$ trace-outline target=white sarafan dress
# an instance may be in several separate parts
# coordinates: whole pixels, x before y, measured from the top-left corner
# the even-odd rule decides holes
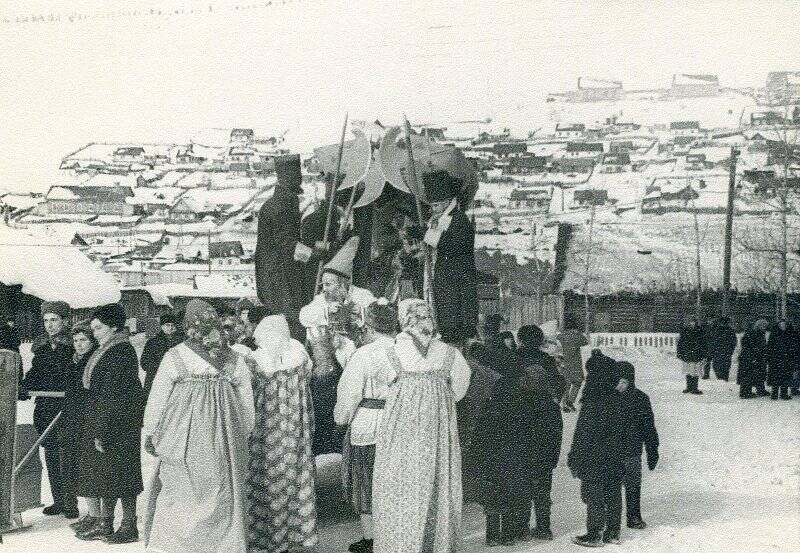
[[[246,510],[247,440],[254,421],[253,400],[249,369],[241,356],[231,351],[222,369],[216,368],[183,343],[169,351],[162,361],[153,384],[146,408],[144,426],[145,435],[151,435],[158,458],[156,469],[149,485],[149,499],[145,522],[145,542],[148,552],[159,553],[242,553],[246,552]]]
[[[457,426],[455,402],[463,398],[469,385],[471,370],[459,350],[437,340],[431,342],[427,355],[423,356],[417,349],[409,335],[402,333],[397,338],[395,346],[389,350],[398,376],[396,382],[389,387],[377,444],[373,484],[374,550],[378,553],[448,553],[457,550],[461,524],[462,492],[461,454]]]

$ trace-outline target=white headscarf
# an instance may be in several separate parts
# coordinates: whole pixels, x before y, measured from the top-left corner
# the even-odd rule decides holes
[[[260,370],[267,373],[293,368],[303,363],[305,359],[304,350],[300,344],[291,338],[288,323],[284,315],[272,315],[264,318],[257,326],[253,334],[253,338],[258,346],[252,357],[257,363]]]

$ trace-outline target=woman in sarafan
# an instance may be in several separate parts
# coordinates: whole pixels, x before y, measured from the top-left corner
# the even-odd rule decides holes
[[[159,459],[149,487],[149,501],[145,524],[146,551],[162,553],[192,553],[200,551],[212,553],[243,553],[247,550],[246,537],[245,479],[247,472],[247,438],[253,426],[253,402],[249,368],[243,358],[228,348],[219,318],[213,307],[200,300],[191,300],[187,306],[184,321],[187,339],[167,352],[157,372],[146,407],[144,429],[146,451]]]
[[[258,347],[251,357],[253,364],[253,389],[255,401],[255,426],[250,439],[250,459],[248,483],[248,542],[251,550],[272,553],[296,550],[316,545],[318,541],[315,487],[315,468],[312,450],[312,437],[314,430],[314,414],[309,385],[312,374],[312,363],[303,345],[291,338],[289,326],[283,314],[264,317],[255,330],[253,336]]]
[[[373,483],[374,551],[378,553],[448,553],[457,550],[461,523],[462,498],[461,452],[457,427],[455,402],[465,397],[472,371],[458,349],[436,338],[430,309],[423,300],[408,299],[401,302],[398,310],[402,332],[397,336],[395,345],[386,351],[398,377],[388,390],[376,449]]]

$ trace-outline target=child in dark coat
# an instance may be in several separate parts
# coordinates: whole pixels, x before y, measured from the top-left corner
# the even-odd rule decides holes
[[[524,368],[519,359],[509,352],[498,357],[494,364],[502,364],[502,376],[496,383],[476,431],[475,445],[480,462],[479,501],[486,511],[486,542],[488,546],[512,545],[517,541],[528,541],[532,538],[552,539],[550,528],[550,495],[552,484],[552,472],[556,465],[560,454],[562,431],[561,413],[548,388],[548,374],[540,367]],[[533,530],[529,529],[532,503],[535,507],[537,527]]]
[[[620,381],[614,360],[596,350],[592,353],[593,363],[587,363],[587,376],[580,410],[571,448],[568,457],[568,465],[574,477],[581,479],[581,497],[587,508],[587,533],[574,538],[573,542],[582,546],[599,547],[606,543],[619,543],[621,520],[621,489],[625,471],[626,435],[627,424],[621,395],[617,389]]]
[[[623,410],[627,417],[625,456],[625,471],[624,480],[627,524],[628,528],[643,529],[647,526],[642,519],[640,506],[642,475],[642,454],[643,446],[647,456],[647,465],[650,471],[655,470],[659,457],[659,438],[655,426],[653,412],[649,396],[635,386],[635,370],[632,364],[623,360],[616,364],[620,376],[627,385],[621,385]]]

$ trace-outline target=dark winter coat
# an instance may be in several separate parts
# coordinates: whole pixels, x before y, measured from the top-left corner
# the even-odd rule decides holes
[[[64,406],[62,418],[62,434],[65,446],[74,449],[76,458],[80,445],[88,399],[88,393],[83,384],[82,379],[85,366],[95,348],[80,358],[75,355],[65,376],[65,391]]]
[[[557,464],[560,454],[563,426],[560,410],[547,391],[527,391],[520,388],[519,379],[503,377],[495,384],[487,406],[476,429],[475,442],[476,455],[479,460],[479,488],[478,501],[489,511],[507,511],[511,505],[520,503],[517,499],[529,496],[532,482],[537,476],[551,472]]]
[[[649,459],[658,456],[659,439],[654,420],[654,416],[650,399],[646,393],[640,390],[631,382],[629,387],[621,396],[623,412],[626,416],[626,444],[625,449],[626,457],[641,457],[643,446]]]
[[[177,331],[171,335],[166,335],[162,330],[157,335],[149,339],[144,346],[140,360],[141,368],[146,372],[144,387],[144,396],[146,401],[159,367],[163,358],[169,349],[181,343],[185,338],[183,332]]]
[[[693,327],[683,327],[680,332],[677,345],[677,358],[682,361],[690,363],[695,363],[701,361],[706,358],[705,335],[704,329],[701,326]]]
[[[716,324],[710,328],[708,339],[707,348],[708,358],[712,359],[715,364],[717,364],[729,362],[736,348],[738,340],[735,331],[727,325]]]
[[[257,244],[254,257],[258,298],[266,306],[276,312],[285,314],[292,330],[292,338],[304,340],[304,331],[298,321],[299,311],[307,302],[308,293],[304,288],[304,272],[305,264],[294,260],[295,248],[300,239],[300,230],[301,222],[298,196],[283,187],[277,186],[274,195],[265,202],[259,211]]]
[[[31,367],[22,380],[20,387],[20,399],[28,399],[27,392],[32,391],[52,391],[63,392],[65,388],[65,376],[70,369],[74,352],[69,333],[66,329],[52,339],[45,336],[40,337],[35,340],[32,346],[33,357]],[[40,436],[63,408],[64,400],[60,398],[36,397],[33,418],[33,423]],[[61,444],[61,421],[59,421],[41,444],[44,448],[58,448]]]
[[[517,354],[520,358],[525,368],[535,365],[540,365],[545,371],[547,375],[548,384],[548,389],[551,393],[554,399],[559,400],[563,395],[567,385],[566,381],[559,371],[556,362],[551,356],[537,348],[533,348],[524,345],[517,350]]]
[[[624,461],[627,450],[627,434],[628,426],[621,395],[615,391],[591,401],[584,401],[580,410],[568,459],[568,465],[574,476],[582,480],[606,480],[610,478],[619,478],[624,472]]]
[[[433,290],[438,330],[441,334],[443,340],[451,343],[459,342],[477,335],[478,312],[477,283],[477,273],[475,265],[474,247],[475,229],[464,212],[457,207],[451,213],[451,222],[440,238],[436,250],[436,260],[434,269]]]
[[[741,343],[741,349],[738,360],[737,384],[744,386],[755,386],[764,383],[766,379],[767,365],[767,345],[765,332],[760,331],[752,328],[743,335]]]
[[[121,497],[138,495],[143,489],[141,470],[140,439],[144,407],[144,393],[138,377],[138,360],[133,346],[128,342],[122,342],[111,347],[101,356],[93,370],[87,396],[87,403],[79,465],[78,495],[84,497]],[[105,453],[97,452],[94,441],[98,437],[106,449]]]
[[[618,382],[620,377],[615,360],[605,355],[598,350],[595,350],[587,361],[586,366],[586,382],[582,394],[581,402],[586,402],[595,400],[607,395],[614,389]]]
[[[798,356],[800,352],[798,348],[798,333],[789,327],[785,330],[775,327],[770,334],[767,346],[767,360],[768,368],[767,383],[771,386],[791,386],[793,373],[798,363]]]

